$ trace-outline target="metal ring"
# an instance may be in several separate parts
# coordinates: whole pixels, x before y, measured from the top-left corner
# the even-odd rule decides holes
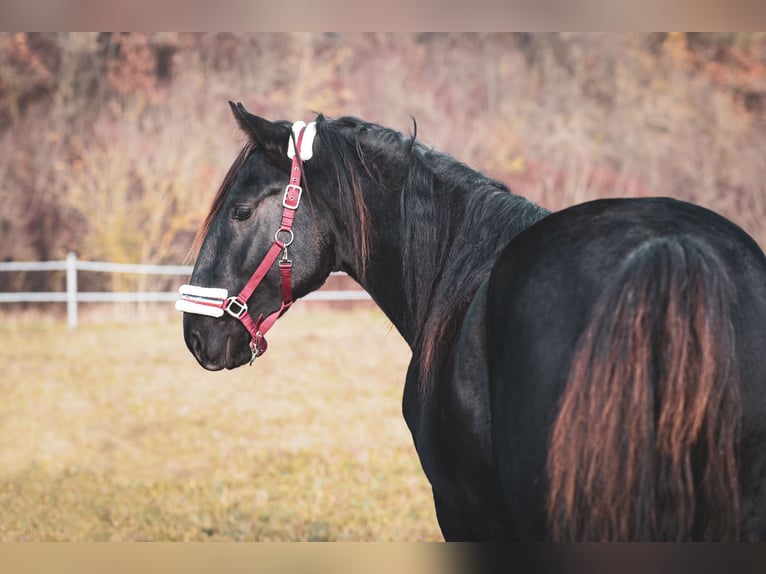
[[[275,236],[275,242],[280,243],[285,247],[289,247],[294,240],[294,235],[292,230],[288,229],[281,228],[276,231]],[[285,242],[280,241],[279,236],[280,233],[289,233],[289,240]]]

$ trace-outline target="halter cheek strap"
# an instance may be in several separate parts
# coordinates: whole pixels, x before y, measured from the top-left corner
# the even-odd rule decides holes
[[[301,177],[302,157],[310,158],[315,131],[315,126],[313,122],[307,126],[302,122],[296,122],[293,126],[293,133],[296,145],[290,140],[288,155],[292,160],[289,182],[286,186],[282,202],[283,210],[280,226],[276,231],[273,244],[238,295],[229,298],[227,289],[182,285],[179,290],[180,298],[175,305],[176,310],[215,317],[221,317],[225,312],[239,320],[251,335],[250,347],[252,354],[250,364],[267,350],[266,333],[293,303],[292,290],[292,262],[288,255],[288,248],[294,240],[293,225],[295,214],[299,206],[302,194]],[[247,302],[281,254],[278,265],[280,277],[282,302],[279,309],[265,317],[261,314],[255,322],[248,312]],[[298,153],[294,153],[297,146]]]

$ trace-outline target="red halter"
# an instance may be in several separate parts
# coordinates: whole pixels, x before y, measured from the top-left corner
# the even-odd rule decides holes
[[[225,312],[239,320],[251,335],[250,347],[252,354],[250,364],[267,350],[266,332],[273,326],[276,321],[293,303],[292,290],[292,262],[288,257],[288,248],[295,238],[292,228],[296,211],[300,203],[302,189],[300,185],[302,160],[299,153],[306,128],[302,127],[298,134],[290,172],[290,179],[282,199],[283,211],[280,226],[276,232],[273,244],[238,295],[234,297],[228,297],[225,289],[206,288],[184,285],[179,290],[181,297],[176,304],[176,309],[181,311],[204,314],[219,317]],[[247,308],[247,302],[261,282],[281,253],[278,266],[281,280],[281,294],[282,302],[280,308],[266,317],[260,315],[257,321],[252,320]]]

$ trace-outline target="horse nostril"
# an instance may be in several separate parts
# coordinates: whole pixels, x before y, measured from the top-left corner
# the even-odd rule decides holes
[[[190,333],[188,342],[188,346],[194,355],[198,360],[202,360],[202,349],[203,351],[202,339],[198,331],[195,330]]]

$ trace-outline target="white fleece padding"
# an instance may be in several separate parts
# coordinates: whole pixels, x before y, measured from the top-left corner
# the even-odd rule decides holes
[[[296,142],[301,131],[305,126],[305,130],[301,144],[300,155],[301,160],[306,161],[310,159],[313,155],[313,144],[316,134],[316,125],[314,121],[307,124],[301,120],[293,123],[292,129],[294,136]],[[288,150],[287,155],[291,160],[295,155],[295,150],[293,142],[293,138],[290,138],[288,144]]]
[[[179,288],[179,293],[182,298],[175,302],[175,309],[182,312],[198,314],[214,317],[221,317],[224,312],[223,308],[204,303],[209,303],[222,304],[228,295],[228,291],[223,288],[212,288],[202,287],[185,284]]]
[[[183,312],[204,315],[218,318],[224,314],[224,310],[219,307],[214,307],[182,299],[175,302],[175,310]]]
[[[179,294],[182,296],[187,296],[194,297],[217,300],[223,300],[228,297],[228,293],[227,289],[221,288],[215,288],[203,287],[186,284],[179,286]]]

